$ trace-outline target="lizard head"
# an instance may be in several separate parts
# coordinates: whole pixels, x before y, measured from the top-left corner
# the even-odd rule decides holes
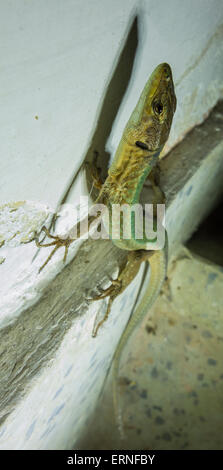
[[[135,131],[135,135],[137,135],[137,142],[146,145],[148,150],[152,151],[160,151],[163,147],[169,135],[173,117],[176,107],[176,98],[175,94],[171,68],[167,63],[162,63],[156,67],[150,78],[146,84],[133,115],[133,119]]]

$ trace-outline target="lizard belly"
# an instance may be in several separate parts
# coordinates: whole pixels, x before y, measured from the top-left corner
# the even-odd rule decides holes
[[[114,245],[123,250],[133,251],[140,250],[149,250],[158,249],[163,248],[164,244],[163,242],[162,246],[157,245],[157,233],[155,232],[153,233],[154,237],[152,239],[147,237],[144,230],[144,217],[142,217],[142,220],[135,220],[134,216],[131,212],[131,205],[128,205],[126,213],[120,215],[120,210],[114,212],[110,210],[104,215],[102,217],[103,225]]]

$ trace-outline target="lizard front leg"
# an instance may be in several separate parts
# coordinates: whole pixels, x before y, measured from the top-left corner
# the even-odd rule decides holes
[[[57,236],[52,235],[47,228],[43,226],[40,232],[44,231],[47,237],[53,240],[52,242],[48,243],[43,243],[43,240],[39,242],[38,236],[35,237],[35,241],[38,248],[54,246],[52,251],[46,260],[43,264],[39,269],[39,273],[46,266],[55,253],[60,247],[64,247],[65,251],[63,261],[65,263],[67,256],[69,247],[71,244],[82,236],[89,230],[91,224],[95,223],[95,227],[100,221],[100,214],[89,216],[86,217],[87,221],[86,228],[85,226],[84,219],[81,221],[86,230],[81,231],[81,223],[79,222],[74,226],[72,230],[75,234],[75,238],[69,237],[64,238]]]
[[[52,235],[50,232],[51,227],[55,227],[56,220],[58,216],[56,212],[53,216],[49,229],[44,226],[42,228],[39,235],[43,232],[45,232],[45,235],[42,241],[39,241],[38,236],[35,237],[35,241],[38,248],[54,246],[54,248],[42,266],[40,267],[39,272],[45,267],[59,248],[64,246],[65,250],[63,261],[65,263],[67,256],[69,247],[71,243],[80,237],[79,229],[80,227],[80,223],[77,224],[77,237],[74,239],[69,237],[65,239],[61,237]],[[92,163],[85,163],[90,166],[90,172],[94,187],[96,187],[99,191],[102,189],[103,185],[100,174],[101,174],[101,169],[97,165],[98,153],[99,152],[95,151]],[[97,217],[98,216],[89,216],[88,221],[88,227]],[[54,241],[47,243],[43,243],[46,236]],[[66,200],[66,197],[64,197],[62,203],[64,204]]]
[[[44,225],[41,229],[39,236],[43,231],[45,234],[42,240],[40,242],[37,233],[34,238],[37,248],[42,248],[51,246],[55,246],[46,260],[40,268],[39,273],[45,267],[59,248],[64,246],[65,250],[63,261],[65,263],[67,256],[69,247],[74,240],[80,237],[79,229],[80,223],[77,224],[77,237],[74,239],[69,237],[65,238],[53,235],[50,232],[51,228],[55,228],[56,221],[58,216],[56,211],[53,216],[48,229]],[[93,184],[99,191],[102,189],[103,185],[101,178],[101,168],[97,167],[98,153],[99,152],[95,151],[92,163],[84,163],[90,166],[90,172]],[[81,167],[80,167],[73,179],[72,182],[63,198],[60,202],[60,206],[65,203],[71,186],[75,181],[79,172]],[[46,236],[54,241],[48,243],[43,243]],[[90,223],[98,217],[90,216],[88,226],[89,227]]]
[[[165,199],[166,201],[165,195],[161,188],[160,187],[160,167],[158,162],[156,165],[150,172],[147,179],[150,181],[152,188],[154,197],[152,203],[155,204],[165,204]]]
[[[67,256],[69,245],[71,244],[73,240],[68,238],[67,239],[63,239],[58,236],[52,236],[49,231],[44,225],[41,230],[41,232],[44,231],[48,238],[54,239],[53,240],[53,241],[49,243],[44,244],[41,242],[36,238],[35,241],[38,248],[53,246],[54,246],[54,248],[42,266],[40,267],[39,272],[46,266],[54,254],[60,247],[64,246],[65,248],[64,256],[63,261],[65,264]]]
[[[93,163],[87,162],[86,163],[90,170],[90,174],[93,184],[93,186],[99,190],[99,191],[101,190],[104,183],[102,180],[101,175],[101,168],[97,166],[97,162],[99,154],[98,151],[94,151],[94,154],[92,162]]]

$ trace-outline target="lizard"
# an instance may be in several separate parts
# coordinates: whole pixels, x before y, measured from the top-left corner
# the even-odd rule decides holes
[[[108,208],[110,213],[114,204],[127,204],[131,206],[138,202],[143,185],[146,179],[150,179],[156,196],[162,200],[163,195],[156,182],[155,174],[160,154],[168,138],[174,113],[176,109],[176,99],[171,68],[167,63],[162,63],[156,67],[146,84],[142,92],[138,102],[127,123],[113,160],[109,168],[106,180],[102,183],[95,167],[94,172],[95,186],[100,190],[95,202],[103,204]],[[121,249],[128,250],[127,263],[120,269],[117,279],[112,281],[111,285],[99,295],[91,300],[98,300],[109,296],[109,301],[106,313],[93,332],[95,337],[99,328],[108,317],[114,299],[124,291],[137,274],[143,261],[148,261],[150,266],[150,278],[145,294],[128,321],[125,329],[119,340],[111,365],[113,380],[113,396],[115,412],[119,430],[123,436],[121,413],[118,408],[117,380],[120,361],[124,347],[136,326],[141,322],[158,295],[166,275],[167,259],[167,238],[164,248],[160,250],[148,250],[148,240],[144,235],[142,239],[136,239],[134,229],[131,228],[131,235],[129,239],[112,239],[113,243]],[[43,227],[44,232],[54,241],[44,244],[36,240],[37,247],[51,246],[55,247],[40,270],[47,264],[56,250],[61,246],[65,247],[64,262],[66,258],[69,246],[75,239],[61,239],[57,236],[51,235],[47,229]],[[98,218],[92,215],[89,219],[89,223]],[[112,227],[108,227],[109,234]]]

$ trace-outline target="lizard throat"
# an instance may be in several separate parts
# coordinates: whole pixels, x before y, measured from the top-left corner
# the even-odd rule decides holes
[[[160,152],[160,150],[154,153],[150,153],[140,149],[130,148],[128,153],[122,154],[122,158],[118,166],[116,161],[116,171],[112,171],[112,165],[110,169],[106,184],[108,191],[110,204],[133,204],[138,202],[141,190],[145,180],[156,163]]]

